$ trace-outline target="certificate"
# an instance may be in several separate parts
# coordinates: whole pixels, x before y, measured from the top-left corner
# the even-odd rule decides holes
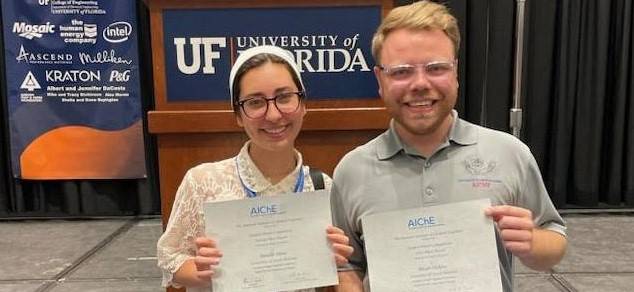
[[[484,215],[484,209],[491,204],[488,199],[482,199],[421,208],[394,211],[366,216],[362,220],[370,286],[372,291],[457,291],[481,292],[502,291],[501,281],[493,221]]]
[[[247,291],[284,291],[334,285],[338,283],[337,270],[333,252],[327,238],[326,228],[331,222],[329,195],[325,190],[315,191],[232,201],[205,203],[204,208],[206,235],[216,240],[223,256],[217,269],[218,274],[212,278],[213,292],[228,291],[232,292]]]

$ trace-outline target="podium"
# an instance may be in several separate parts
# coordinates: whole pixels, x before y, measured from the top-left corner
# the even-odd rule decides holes
[[[378,21],[393,7],[392,0],[329,0],[297,1],[287,0],[269,1],[247,0],[226,1],[204,0],[146,0],[150,14],[155,106],[148,114],[148,130],[157,138],[162,220],[164,227],[168,221],[176,191],[186,171],[197,164],[225,159],[236,155],[248,137],[238,125],[230,105],[228,89],[228,70],[240,46],[260,40],[269,41],[286,39],[288,45],[315,45],[310,48],[291,48],[304,71],[302,75],[308,91],[307,110],[302,130],[296,142],[296,147],[303,155],[305,164],[318,168],[331,175],[335,166],[344,154],[375,137],[388,127],[389,119],[376,90],[372,74],[373,60],[368,49],[352,47],[353,34],[327,34],[321,39],[310,33],[311,37],[297,34],[286,35],[287,28],[276,29],[274,24],[269,24],[267,13],[272,13],[271,19],[282,19],[296,15],[300,18],[297,23],[303,25],[311,19],[300,15],[323,15],[336,15],[360,9],[377,15]],[[240,39],[238,35],[247,35],[251,29],[236,33],[236,27],[242,25],[249,27],[248,22],[261,17],[261,25],[254,29],[271,30],[268,37],[254,36]],[[366,82],[370,75],[374,83],[369,86],[357,86],[357,81],[337,81],[338,76],[356,76],[357,71]],[[180,37],[175,35],[208,28],[206,20],[218,27],[232,32],[223,35],[223,29],[215,33],[195,32],[199,34]],[[323,30],[330,21],[323,19],[324,23],[308,24],[307,29]],[[357,46],[369,47],[372,37],[364,34],[356,37],[364,43]],[[178,57],[174,57],[174,48],[180,45],[185,48]],[[363,21],[350,21],[350,27],[363,27]],[[328,41],[343,47],[325,47]],[[195,59],[196,47],[202,55]],[[362,93],[368,88],[373,88],[371,93]],[[234,17],[243,13],[251,17]],[[218,21],[226,15],[227,21]],[[279,38],[269,36],[278,33]],[[373,33],[376,23],[370,28]],[[340,60],[329,61],[328,57]],[[355,95],[346,96],[347,91]]]

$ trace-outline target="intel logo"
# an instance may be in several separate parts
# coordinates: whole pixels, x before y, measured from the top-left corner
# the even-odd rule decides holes
[[[122,22],[115,22],[107,26],[103,31],[103,38],[107,41],[111,43],[118,43],[127,41],[132,32],[132,27],[130,23],[121,21]]]

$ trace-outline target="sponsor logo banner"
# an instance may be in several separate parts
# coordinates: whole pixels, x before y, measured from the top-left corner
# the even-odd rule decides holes
[[[31,0],[27,1],[3,1],[2,12],[9,119],[12,169],[15,177],[30,179],[74,179],[138,178],[146,176],[143,140],[136,21],[136,1],[74,0]]]
[[[228,101],[229,94],[228,82],[231,65],[240,52],[251,47],[261,45],[277,45],[288,50],[301,70],[310,99],[341,99],[376,98],[378,89],[372,70],[374,63],[370,50],[372,36],[380,21],[381,9],[378,5],[357,7],[254,8],[236,9],[177,10],[166,10],[163,15],[167,92],[167,101],[207,100]]]

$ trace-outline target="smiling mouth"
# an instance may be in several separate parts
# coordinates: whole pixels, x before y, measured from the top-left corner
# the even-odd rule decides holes
[[[420,101],[414,101],[406,102],[405,104],[410,107],[430,107],[436,102],[432,100],[422,100]]]
[[[263,129],[261,130],[265,132],[266,133],[276,135],[276,134],[280,134],[285,131],[288,127],[288,125],[286,126],[282,126],[273,128],[269,128]]]

